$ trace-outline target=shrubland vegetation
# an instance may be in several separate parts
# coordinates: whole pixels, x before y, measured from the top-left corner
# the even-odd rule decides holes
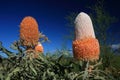
[[[39,52],[39,54],[36,59],[35,57],[34,59],[34,53],[31,52],[28,56],[25,52],[26,48],[22,46],[20,42],[19,44],[19,40],[12,44],[11,48],[17,51],[17,53],[14,53],[6,49],[2,44],[2,42],[0,42],[0,52],[4,53],[9,57],[5,58],[1,56],[0,57],[0,80],[120,80],[120,55],[116,54],[115,55],[113,51],[108,45],[110,44],[107,42],[108,37],[109,37],[107,33],[108,28],[110,28],[111,22],[112,24],[115,20],[115,18],[110,16],[111,15],[107,14],[100,2],[100,3],[95,5],[93,9],[93,7],[91,7],[92,11],[92,13],[90,13],[94,26],[96,35],[100,43],[100,59],[94,62],[87,61],[77,60],[72,56],[73,54],[66,48],[59,49],[57,50],[53,53],[48,52],[48,53]],[[72,13],[72,14],[67,17],[67,18],[70,22],[70,25],[74,26],[73,23],[77,13]],[[74,33],[71,33],[73,34],[67,37],[68,38],[73,39]]]

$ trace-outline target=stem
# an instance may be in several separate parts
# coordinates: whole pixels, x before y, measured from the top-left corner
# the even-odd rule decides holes
[[[89,73],[88,70],[89,65],[89,61],[87,61],[86,66],[83,77],[83,80],[85,80],[87,77]]]

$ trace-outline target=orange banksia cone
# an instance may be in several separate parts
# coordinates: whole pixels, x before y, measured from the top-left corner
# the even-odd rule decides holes
[[[35,50],[38,54],[39,51],[39,53],[43,53],[43,47],[41,43],[39,41],[37,46],[35,46]]]
[[[27,16],[29,17],[25,17],[20,24],[20,40],[22,41],[22,45],[28,47],[35,47],[33,46],[37,45],[39,38],[39,34],[38,25],[36,21],[33,17]]]
[[[99,47],[99,43],[97,39],[95,37],[94,31],[91,19],[90,18],[86,13],[82,12],[76,17],[75,22],[75,40],[73,42],[73,54],[75,59],[80,60],[87,61],[91,61],[98,60],[99,58],[100,51]]]
[[[38,58],[39,57],[39,53],[43,53],[43,47],[41,43],[39,42],[37,43],[39,44],[35,46],[35,53],[34,58]]]

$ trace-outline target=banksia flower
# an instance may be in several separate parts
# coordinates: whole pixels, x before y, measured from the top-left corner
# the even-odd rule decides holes
[[[38,58],[39,54],[39,53],[43,53],[43,47],[41,43],[39,42],[38,41],[38,45],[35,46],[35,51],[34,58]]]
[[[25,17],[20,24],[20,39],[21,41],[23,46],[30,47],[35,47],[33,46],[37,45],[39,38],[39,34],[38,25],[36,21],[33,17],[27,16],[29,17]]]
[[[76,59],[86,61],[91,61],[98,60],[99,58],[99,54],[100,52],[99,47],[99,43],[97,39],[96,40],[95,35],[91,19],[90,18],[86,13],[82,12],[76,17],[75,22],[75,40],[73,42],[73,54],[75,58]]]
[[[43,53],[43,47],[39,41],[37,46],[35,46],[35,50],[38,54],[38,52]]]

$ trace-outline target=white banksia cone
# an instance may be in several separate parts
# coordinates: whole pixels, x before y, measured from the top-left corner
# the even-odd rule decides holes
[[[82,12],[79,14],[78,15],[75,20],[75,40],[73,42],[73,54],[75,58],[76,59],[86,61],[91,61],[98,60],[99,58],[100,51],[99,47],[99,43],[97,39],[96,40],[95,35],[92,22],[90,18],[86,13]]]
[[[75,20],[75,39],[77,39],[77,40],[86,38],[90,37],[95,38],[95,35],[92,22],[90,18],[86,13],[82,12],[79,14],[78,15]]]

